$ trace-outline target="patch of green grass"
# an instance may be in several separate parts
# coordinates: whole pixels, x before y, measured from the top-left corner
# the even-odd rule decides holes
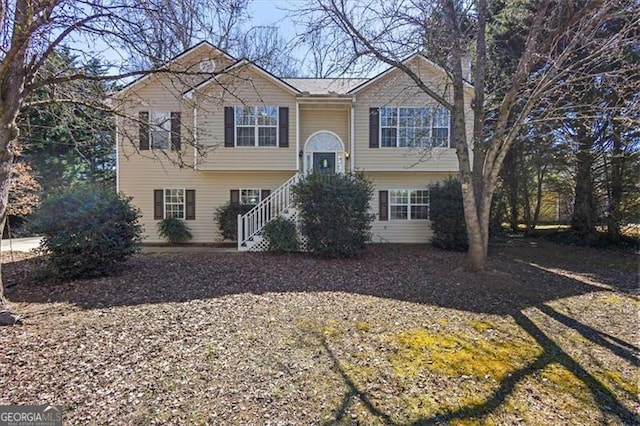
[[[484,321],[480,320],[482,321],[473,321],[472,320],[471,325],[476,331],[480,332],[484,332],[486,331],[496,329],[495,324],[489,321]]]
[[[640,385],[637,379],[634,381],[625,378],[620,372],[612,370],[603,370],[602,373],[606,380],[610,383],[616,388],[620,389],[628,394],[632,397],[637,398],[640,396]]]
[[[629,304],[640,307],[640,301],[636,298],[629,296],[619,294],[617,293],[609,292],[599,297],[599,300],[606,303],[614,305],[618,305]]]
[[[318,327],[318,330],[322,333],[327,337],[336,337],[344,333],[345,329],[338,322],[334,320],[328,320],[325,325]]]
[[[464,335],[460,333],[436,333],[423,329],[401,332],[395,337],[401,348],[390,358],[397,374],[409,378],[413,378],[419,373],[426,370],[434,373],[450,377],[469,376],[476,379],[485,379],[489,378],[500,381],[514,371],[532,361],[542,353],[542,348],[532,339],[513,338],[508,340],[492,340]]]
[[[369,323],[362,321],[358,321],[356,325],[356,328],[358,331],[367,332],[371,330],[371,326]]]
[[[544,380],[550,382],[557,389],[566,394],[570,395],[583,402],[588,404],[593,402],[592,395],[587,385],[570,371],[560,364],[556,363],[552,363],[545,367],[540,373]],[[577,407],[564,407],[574,409]]]

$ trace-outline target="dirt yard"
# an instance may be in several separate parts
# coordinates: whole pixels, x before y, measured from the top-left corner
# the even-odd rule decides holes
[[[31,260],[3,253],[3,275],[12,309],[24,317],[24,326],[0,328],[0,404],[61,404],[66,424],[262,424],[280,425],[321,424],[519,424],[544,425],[639,424],[639,331],[638,256],[628,253],[556,245],[548,242],[517,240],[493,248],[488,270],[478,275],[464,271],[465,254],[448,253],[427,246],[373,245],[360,260],[319,260],[306,255],[282,255],[227,253],[142,254],[128,262],[126,271],[114,277],[59,284],[29,282],[26,278]]]

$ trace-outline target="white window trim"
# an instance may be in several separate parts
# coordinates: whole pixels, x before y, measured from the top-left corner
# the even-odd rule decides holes
[[[149,146],[150,150],[161,151],[165,152],[171,150],[172,137],[171,132],[171,126],[172,122],[171,111],[161,110],[149,110],[149,124],[148,128],[149,136]],[[158,127],[152,120],[153,114],[158,114],[166,115],[167,119],[164,121],[164,125],[168,123],[169,128],[168,130],[162,129],[168,132],[167,139],[167,148],[158,148],[154,146],[153,138],[153,134],[154,128],[157,129]]]
[[[388,190],[388,203],[387,207],[388,211],[387,216],[389,221],[399,221],[403,222],[410,221],[418,221],[422,222],[430,220],[430,192],[429,188],[393,188]],[[412,208],[411,196],[413,191],[427,191],[429,200],[427,204],[414,204],[417,206],[427,206],[428,215],[428,219],[411,219],[411,206]],[[407,214],[407,218],[392,218],[391,211],[392,204],[391,202],[391,193],[396,191],[407,191],[408,193]],[[405,206],[405,204],[393,204],[395,206]]]
[[[173,187],[169,188],[163,188],[163,218],[167,219],[167,212],[166,191],[169,190],[181,190],[183,194],[183,217],[178,219],[182,220],[186,220],[186,189],[184,188],[180,188]],[[179,205],[179,203],[169,203],[172,205]]]
[[[451,139],[451,113],[449,110],[447,126],[448,134],[447,142],[446,146],[430,147],[429,146],[421,147],[399,146],[400,136],[400,109],[415,109],[424,108],[435,111],[439,109],[447,109],[445,108],[419,107],[412,107],[402,106],[396,107],[384,106],[379,108],[378,121],[379,133],[378,138],[379,144],[379,148],[387,149],[410,148],[449,149],[450,149]],[[382,132],[383,128],[382,121],[382,109],[396,109],[396,124],[395,129],[396,131],[395,146],[382,146]],[[431,125],[429,128],[429,140],[433,138],[434,121],[435,113],[431,117]],[[395,128],[390,126],[384,126],[384,128]],[[436,127],[434,128],[442,129],[446,127]]]
[[[242,206],[242,204],[247,205],[254,205],[252,204],[243,203],[242,200],[243,194],[242,196],[243,191],[257,191],[258,195],[257,197],[257,201],[255,205],[259,204],[262,200],[262,189],[260,188],[239,188],[239,202]]]
[[[279,147],[279,106],[269,105],[242,105],[234,107],[234,147],[239,148],[263,148],[267,149]],[[276,125],[258,125],[257,107],[270,107],[276,109]],[[238,108],[243,108],[246,107],[252,107],[255,111],[255,122],[253,126],[249,125],[238,125],[236,118],[236,112]],[[275,128],[276,130],[276,143],[272,146],[259,146],[259,128]],[[254,145],[246,146],[247,145],[240,146],[237,142],[238,136],[237,129],[240,128],[254,128]]]

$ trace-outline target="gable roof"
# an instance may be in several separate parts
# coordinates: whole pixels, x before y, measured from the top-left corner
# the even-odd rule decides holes
[[[368,87],[374,84],[388,75],[389,75],[395,71],[400,71],[397,67],[391,66],[380,73],[348,91],[348,94],[355,94]],[[411,62],[416,58],[418,58],[425,62],[428,66],[440,72],[446,73],[443,68],[427,58],[420,52],[418,52],[399,62],[406,65]],[[468,88],[474,87],[467,81],[463,80],[464,85]]]
[[[312,95],[345,95],[353,88],[368,81],[368,78],[285,78],[284,81],[293,86],[302,92],[307,92]]]
[[[226,52],[216,47],[207,41],[202,41],[185,50],[162,64],[159,68],[167,67],[170,64],[192,54],[198,50],[207,49],[214,53],[222,56],[231,61],[235,62],[237,60]],[[114,93],[121,93],[130,89],[138,84],[147,80],[155,73],[147,73],[133,80]]]
[[[295,95],[300,94],[300,90],[288,83],[283,79],[277,77],[268,71],[246,58],[244,58],[220,71],[221,72],[208,78],[199,84],[183,93],[183,96],[188,97],[192,95],[196,91],[203,89],[217,80],[219,76],[227,74],[229,72],[244,66],[248,66],[275,83],[282,88]]]

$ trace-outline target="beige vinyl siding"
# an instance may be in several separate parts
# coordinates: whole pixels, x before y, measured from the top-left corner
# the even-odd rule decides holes
[[[194,163],[193,110],[184,103],[180,89],[173,84],[167,76],[156,78],[154,84],[146,84],[136,88],[128,93],[123,109],[125,117],[117,117],[118,155],[118,180],[121,185],[125,184],[131,173],[148,172],[152,175],[158,170],[172,170],[184,166],[183,172],[187,173]],[[139,150],[139,128],[138,115],[139,111],[150,111],[181,112],[181,149],[179,153],[172,150]]]
[[[415,82],[404,73],[396,70],[356,94],[355,111],[355,168],[370,171],[458,171],[458,164],[455,149],[445,148],[422,149],[416,148],[369,148],[369,124],[370,108],[389,107],[419,107],[442,108],[442,106],[416,86]],[[443,73],[437,72],[419,59],[410,64],[432,88],[437,93],[445,93],[447,88]],[[473,115],[470,107],[466,112],[467,122],[467,133],[469,140],[472,136]]]
[[[125,88],[122,92],[116,94],[115,97],[126,97],[131,100],[136,98],[144,100],[144,96],[139,96],[142,89],[148,86],[160,85],[165,86],[170,92],[182,93],[204,81],[210,77],[207,73],[202,75],[200,65],[203,61],[212,60],[215,62],[215,67],[214,72],[219,72],[230,66],[234,62],[222,54],[214,50],[210,46],[202,45],[170,63],[169,68],[176,73],[171,75],[161,73],[153,74],[149,74],[141,78],[129,88]]]
[[[379,191],[397,189],[425,189],[434,184],[447,178],[451,174],[445,173],[419,172],[411,173],[392,173],[380,172],[378,173],[366,173],[367,177],[373,181],[375,190],[371,204],[371,212],[375,214],[375,219],[372,225],[372,239],[374,243],[386,242],[397,243],[428,243],[432,237],[432,232],[429,220],[397,220],[379,221]]]
[[[350,136],[349,127],[350,114],[349,103],[346,108],[343,106],[311,105],[303,104],[300,107],[300,149],[303,150],[306,142],[310,136],[319,131],[329,131],[335,133],[342,141],[345,151],[349,151]]]
[[[183,92],[189,89],[200,77],[184,75],[155,74],[128,89],[113,97],[113,103],[123,112],[124,116],[117,119],[118,129],[118,153],[119,167],[118,174],[126,173],[128,168],[142,169],[173,168],[177,164],[193,168],[194,156],[193,108],[191,103],[183,98]],[[138,115],[139,111],[152,111],[181,112],[181,138],[182,148],[180,153],[169,151],[139,150],[139,130]],[[177,61],[172,67],[180,70],[199,71],[198,65],[202,60],[212,57],[215,61],[217,70],[227,67],[230,63],[228,59],[213,52],[206,45]],[[121,175],[118,181],[122,181]]]
[[[198,160],[198,169],[202,170],[295,171],[297,154],[296,149],[296,100],[293,94],[261,74],[252,70],[246,65],[232,77],[228,76],[220,80],[224,88],[217,83],[209,86],[201,93],[197,94],[196,102],[198,106],[198,143],[202,148],[204,156]],[[224,106],[234,107],[244,105],[263,105],[289,108],[289,147],[224,147]]]
[[[217,224],[214,220],[215,209],[229,201],[230,190],[244,188],[254,188],[274,190],[290,178],[294,174],[288,173],[206,172],[172,168],[138,168],[124,166],[121,178],[121,192],[133,198],[133,204],[141,210],[145,242],[164,242],[157,234],[157,220],[154,220],[154,189],[177,188],[192,189],[196,191],[196,219],[185,221],[191,230],[194,238],[190,242],[197,243],[221,242]]]

